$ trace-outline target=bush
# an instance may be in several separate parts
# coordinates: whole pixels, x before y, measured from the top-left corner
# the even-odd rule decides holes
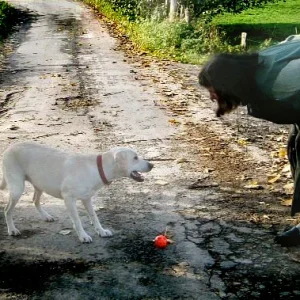
[[[133,27],[130,36],[131,39],[144,50],[149,51],[159,56],[161,55],[168,56],[180,61],[187,62],[197,63],[203,59],[203,55],[208,55],[217,52],[238,52],[242,49],[238,46],[230,46],[226,41],[225,33],[219,32],[215,26],[201,22],[194,26],[181,22],[171,23],[167,21],[158,22],[150,21],[144,21]]]
[[[144,21],[145,22],[140,22],[136,28],[136,31],[134,35],[135,40],[139,42],[145,49],[154,50],[166,50],[170,48],[174,49],[178,49],[181,47],[181,43],[183,39],[190,36],[193,31],[191,26],[184,23],[171,23],[167,21],[160,22]]]
[[[0,40],[6,37],[11,30],[14,24],[15,25],[17,23],[18,17],[19,14],[17,10],[5,2],[4,1],[0,1]]]

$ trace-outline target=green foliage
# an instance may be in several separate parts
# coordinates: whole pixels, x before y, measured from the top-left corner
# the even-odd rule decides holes
[[[0,40],[7,36],[7,35],[11,30],[12,26],[16,23],[18,14],[17,10],[15,9],[7,3],[3,1],[0,1]]]
[[[272,2],[283,3],[276,0],[267,1],[261,0],[236,1],[222,0],[181,0],[181,3],[190,5],[201,5],[202,9],[211,7],[212,12],[205,14],[203,10],[198,18],[194,18],[190,25],[182,21],[170,22],[167,19],[167,11],[165,5],[165,0],[114,0],[110,1],[106,0],[82,0],[97,8],[100,11],[109,19],[113,21],[114,26],[126,34],[137,47],[159,57],[172,59],[183,62],[192,63],[201,63],[205,57],[214,53],[227,52],[241,52],[246,51],[240,45],[241,24],[237,24],[236,31],[229,31],[233,28],[230,23],[222,22],[214,22],[218,19],[213,17],[213,22],[207,22],[216,12],[213,8],[221,12],[225,12],[225,6],[227,11],[239,11],[246,7],[255,7],[267,2]],[[272,43],[269,35],[257,42],[251,50],[257,50],[266,47]],[[223,21],[228,20],[233,16],[242,15],[235,13],[225,13]],[[300,4],[300,0],[285,0],[288,2],[294,1]],[[260,24],[260,33],[265,24]],[[137,7],[133,9],[133,3],[138,3]],[[249,41],[247,38],[247,45],[249,45]],[[260,9],[252,9],[255,11]]]
[[[140,23],[138,27],[139,31],[135,35],[140,38],[141,45],[150,50],[165,49],[163,50],[171,48],[174,49],[180,49],[182,40],[192,35],[193,34],[193,30],[191,26],[185,23],[181,22],[175,23],[171,23],[167,21],[164,21],[160,23],[150,21],[146,21]]]
[[[219,52],[234,52],[242,50],[238,47],[231,47],[226,41],[226,36],[225,32],[219,31],[214,25],[208,24],[204,22],[200,22],[194,29],[194,35],[193,33],[194,38],[189,38],[182,41],[181,49],[185,52],[187,51],[191,52],[192,51],[201,55],[214,53]]]
[[[140,0],[138,1],[137,14],[137,18],[140,19],[144,19],[160,21],[167,18],[168,10],[165,4],[165,1],[159,0],[154,0],[150,1],[146,0]]]
[[[134,20],[136,19],[138,3],[138,0],[110,0],[110,3],[113,10],[128,18],[128,20]]]
[[[151,52],[158,56],[167,57],[184,62],[197,63],[203,59],[203,56],[216,52],[235,52],[241,50],[239,46],[233,47],[227,44],[225,40],[225,34],[218,31],[217,28],[203,22],[200,23],[195,26],[189,25],[184,22],[179,22],[171,23],[167,21],[157,22],[149,21],[145,21],[135,25],[129,37],[144,50]]]

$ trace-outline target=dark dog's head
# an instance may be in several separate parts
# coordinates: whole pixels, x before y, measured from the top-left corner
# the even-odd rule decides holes
[[[245,105],[252,101],[256,96],[258,92],[255,76],[258,65],[258,53],[252,54],[237,55],[231,54],[221,54],[216,56],[212,59],[204,66],[199,74],[199,84],[209,90],[211,100],[216,101],[218,105],[216,113],[218,117],[230,112],[241,105]]]

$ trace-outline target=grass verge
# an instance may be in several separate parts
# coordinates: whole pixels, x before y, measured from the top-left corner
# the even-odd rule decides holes
[[[190,24],[178,21],[178,22],[143,20],[132,22],[122,13],[114,11],[108,0],[81,0],[95,8],[106,19],[106,23],[112,27],[122,35],[126,35],[134,45],[136,50],[146,51],[157,57],[170,59],[186,63],[200,64],[210,55],[214,53],[227,52],[237,52],[258,50],[266,47],[275,42],[282,40],[291,34],[295,34],[296,30],[300,29],[300,0],[287,0],[274,3],[268,4],[261,8],[249,9],[239,14],[225,14],[214,18],[212,22],[208,24],[202,19],[195,20]],[[241,32],[247,32],[247,49],[240,48],[240,38]]]
[[[236,44],[240,43],[240,38],[241,32],[247,32],[248,47],[255,49],[259,48],[264,41],[271,43],[281,41],[290,35],[300,33],[300,0],[286,0],[275,3],[266,4],[264,7],[246,10],[239,14],[231,14],[227,13],[223,15],[217,16],[213,19],[213,24],[218,28],[226,32],[226,34],[230,39],[230,44]]]
[[[159,58],[165,58],[186,63],[198,64],[203,62],[208,55],[217,52],[233,52],[240,51],[240,46],[231,47],[224,39],[224,34],[219,32],[215,26],[208,25],[203,21],[199,21],[188,24],[184,22],[170,22],[167,20],[160,21],[144,20],[139,20],[135,22],[131,22],[123,15],[113,10],[107,1],[103,0],[81,0],[93,7],[96,11],[100,12],[102,18],[104,18],[109,27],[113,27],[113,29],[119,31],[122,35],[126,34],[135,47],[136,51],[145,51]]]

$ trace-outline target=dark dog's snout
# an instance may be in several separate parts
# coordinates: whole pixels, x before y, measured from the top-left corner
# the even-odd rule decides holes
[[[153,164],[149,162],[148,161],[148,165],[149,171],[153,169],[152,168],[154,167],[154,164]]]

